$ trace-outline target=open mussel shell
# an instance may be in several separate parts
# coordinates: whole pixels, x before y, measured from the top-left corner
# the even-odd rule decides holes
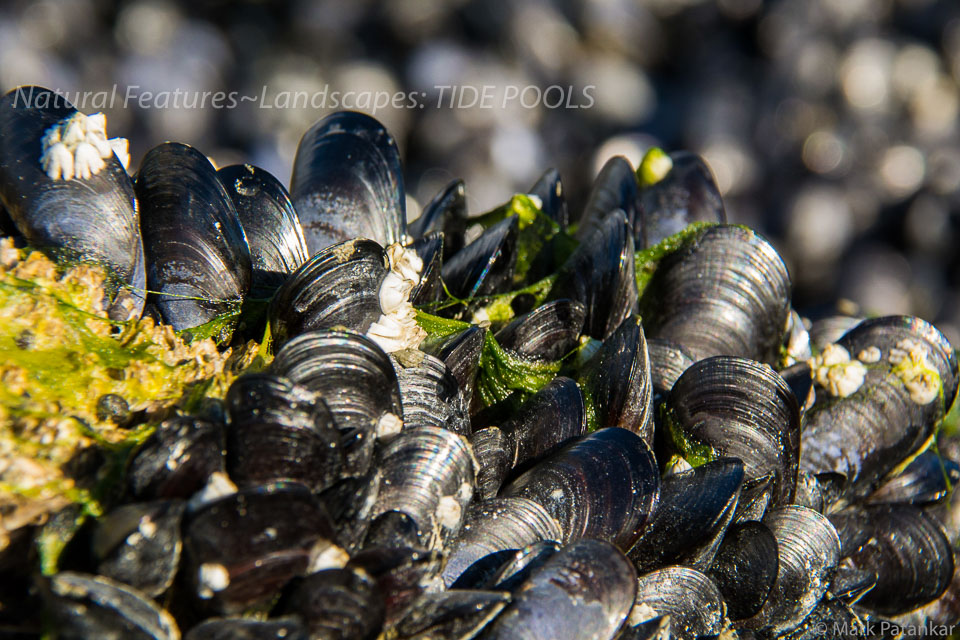
[[[398,421],[402,416],[402,406],[396,373],[389,358],[376,343],[362,335],[348,331],[312,331],[293,338],[280,349],[271,365],[271,373],[284,377],[318,395],[326,404],[342,437],[345,460],[344,475],[353,476],[365,474],[370,466],[378,425]]]
[[[93,638],[102,638],[132,640],[179,640],[180,633],[176,623],[170,615],[146,595],[128,586],[105,577],[65,571],[52,576],[41,584],[41,590],[58,638],[66,640],[87,640]]]
[[[423,238],[431,234],[442,233],[444,238],[444,244],[442,257],[446,259],[464,247],[464,235],[467,224],[467,210],[464,180],[456,179],[449,183],[424,206],[420,216],[408,224],[408,234],[415,239]]]
[[[546,303],[527,313],[517,317],[494,334],[500,346],[523,356],[551,361],[558,361],[570,353],[579,345],[579,338],[583,328],[586,310],[582,303],[566,299],[561,299]]]
[[[501,592],[459,589],[441,592],[425,594],[415,601],[409,612],[395,627],[399,637],[414,640],[426,640],[436,638],[466,640],[474,637],[507,606],[511,599],[510,594]]]
[[[835,528],[824,516],[808,508],[796,506],[789,506],[771,510],[763,520],[776,539],[778,552],[778,570],[776,579],[769,595],[759,613],[742,623],[745,628],[754,629],[763,637],[775,637],[796,628],[815,607],[829,587],[840,559],[840,543]]]
[[[709,568],[706,572],[715,582],[727,605],[727,614],[733,621],[749,618],[758,613],[769,596],[778,575],[779,561],[777,540],[768,527],[761,522],[750,521],[731,525],[725,534]]]
[[[423,426],[432,426],[444,428],[461,435],[469,437],[471,433],[471,427],[469,415],[470,399],[463,394],[456,379],[444,362],[430,355],[424,355],[422,361],[416,366],[404,368],[397,374],[403,409],[404,427],[408,429]]]
[[[131,456],[127,471],[128,485],[132,495],[141,500],[164,498],[188,498],[205,485],[212,474],[225,472],[223,453],[224,437],[222,425],[196,417],[184,416],[169,419],[161,423],[153,433]]]
[[[307,260],[309,256],[299,219],[286,190],[276,178],[265,170],[248,164],[232,165],[219,169],[217,173],[233,202],[248,242],[252,264],[251,292],[254,297],[269,298],[288,276]]]
[[[383,622],[385,610],[384,597],[373,578],[364,570],[352,567],[322,570],[295,580],[289,587],[274,611],[294,615],[302,619],[311,638],[342,638],[354,640],[372,640],[379,635]]]
[[[637,433],[652,447],[654,428],[650,366],[644,331],[639,318],[632,315],[626,319],[584,366],[579,375],[578,380],[586,402],[595,418],[594,428],[620,427]]]
[[[944,457],[932,450],[927,450],[919,455],[900,473],[888,479],[866,499],[867,503],[906,503],[919,505],[937,502],[946,496],[949,491],[960,482],[960,466],[954,461]]]
[[[544,508],[535,502],[522,498],[494,498],[489,500],[474,503],[468,508],[461,532],[451,545],[450,555],[442,575],[445,584],[449,587],[472,565],[488,555],[503,551],[520,549],[534,543],[547,540],[559,540],[562,535],[559,524]]]
[[[231,618],[211,618],[194,627],[184,636],[184,640],[308,640],[307,630],[297,617],[290,616],[263,620],[239,617]]]
[[[379,300],[380,285],[388,272],[388,260],[381,246],[371,240],[357,239],[330,246],[316,254],[293,273],[275,293],[268,311],[271,334],[278,348],[288,340],[308,331],[341,327],[363,333],[379,318],[381,311]]]
[[[148,288],[164,322],[178,331],[202,325],[228,312],[237,310],[250,289],[251,279],[251,258],[246,238],[232,201],[209,160],[193,147],[178,143],[164,143],[150,150],[144,158],[137,174],[136,191],[141,210],[141,228],[146,254]]]
[[[476,471],[468,442],[456,433],[442,428],[427,426],[404,430],[381,451],[379,465],[384,477],[373,512],[374,518],[393,512],[403,513],[415,523],[417,540],[422,548],[436,548],[457,533],[474,491]],[[375,521],[371,526],[371,533],[380,524]]]
[[[799,446],[799,410],[793,393],[780,376],[768,366],[746,359],[727,356],[719,356],[699,361],[686,370],[676,382],[668,398],[667,428],[674,448],[683,456],[709,459],[713,456],[729,456],[743,460],[747,481],[752,481],[772,473],[771,489],[773,505],[783,505],[792,502],[797,479]]]
[[[517,411],[498,426],[491,426],[477,431],[472,439],[474,450],[480,469],[478,476],[478,489],[482,497],[489,498],[495,496],[507,476],[513,469],[522,468],[545,455],[552,449],[569,439],[583,434],[586,428],[585,413],[582,395],[577,384],[569,378],[557,376],[520,406]]]
[[[697,360],[717,355],[738,356],[772,364],[777,362],[790,306],[790,278],[782,259],[767,241],[754,232],[737,226],[717,225],[696,232],[678,249],[661,260],[649,282],[640,301],[640,311],[648,337],[664,338],[682,345]]]
[[[619,428],[606,428],[572,441],[516,478],[502,490],[501,495],[527,498],[542,505],[560,524],[564,543],[585,538],[594,538],[611,541],[624,550],[630,548],[656,505],[659,494],[660,480],[656,462],[648,445],[635,433]]]
[[[885,615],[900,615],[930,602],[941,596],[949,586],[954,574],[954,552],[939,523],[931,516],[912,505],[873,505],[853,508],[831,515],[830,520],[835,525],[842,544],[842,554],[854,568],[875,572],[877,576],[876,585],[858,600],[857,605],[873,612]]]
[[[99,519],[92,540],[92,552],[98,560],[97,573],[129,585],[152,597],[160,596],[172,585],[179,564],[182,546],[181,523],[186,506],[183,500],[163,500],[122,505]]]
[[[577,248],[561,267],[547,296],[547,300],[570,299],[583,304],[586,313],[582,332],[602,341],[608,338],[637,307],[637,291],[634,264],[633,240],[627,218],[618,208],[597,221],[595,229]]]
[[[530,189],[528,194],[539,198],[542,212],[559,226],[561,231],[565,231],[569,223],[568,210],[564,195],[560,172],[553,168],[549,168],[544,173]]]
[[[713,582],[701,572],[686,567],[671,566],[638,577],[635,604],[630,614],[630,624],[635,625],[660,616],[670,615],[671,637],[692,640],[701,636],[717,636],[722,629],[725,608],[723,599]]]
[[[280,588],[293,577],[346,562],[346,554],[334,544],[335,534],[333,524],[323,506],[305,486],[293,483],[280,483],[244,489],[207,504],[189,517],[185,525],[186,569],[196,597],[220,613],[239,613],[255,605],[269,601]]]
[[[30,245],[50,250],[59,258],[89,262],[103,266],[116,281],[107,284],[112,293],[108,311],[110,317],[117,320],[138,319],[143,309],[146,284],[145,260],[137,206],[132,181],[114,154],[104,159],[106,166],[100,172],[85,179],[53,180],[42,168],[43,138],[49,128],[78,112],[64,97],[47,89],[25,86],[10,91],[0,99],[0,200],[18,230]]]
[[[584,241],[610,213],[616,210],[622,211],[625,217],[631,239],[634,235],[633,230],[635,225],[638,191],[639,187],[635,171],[630,162],[624,156],[615,156],[606,162],[595,180],[578,224],[578,237]]]
[[[519,230],[518,216],[511,216],[487,228],[479,237],[446,260],[442,267],[442,279],[453,296],[462,299],[467,299],[499,292],[512,282],[517,256],[516,246]]]
[[[702,158],[695,154],[681,151],[669,154],[673,166],[661,180],[640,190],[638,201],[637,228],[637,245],[642,249],[651,247],[664,239],[681,231],[691,223],[700,222],[726,223],[726,216],[720,192],[709,168]]]
[[[414,241],[408,248],[413,250],[423,263],[423,268],[420,275],[420,281],[412,290],[409,297],[411,304],[418,306],[427,305],[441,301],[444,296],[443,285],[441,275],[444,248],[446,244],[445,236],[441,233],[431,233]]]
[[[921,319],[903,316],[891,316],[865,320],[835,343],[851,357],[851,366],[860,367],[862,382],[845,397],[834,397],[827,389],[817,388],[818,400],[806,413],[802,438],[802,468],[816,475],[831,475],[842,479],[843,498],[850,499],[865,497],[879,484],[881,478],[922,447],[934,433],[935,426],[952,404],[957,392],[958,364],[954,350],[945,337],[934,327]]]
[[[226,463],[231,479],[242,487],[287,480],[299,481],[317,492],[326,489],[338,479],[342,461],[339,432],[325,403],[313,393],[283,377],[267,374],[247,374],[236,379],[229,389],[225,400],[228,422],[226,433]]]
[[[743,464],[736,458],[722,458],[686,472],[671,474],[662,479],[659,504],[628,554],[641,574],[665,565],[680,564],[704,571],[709,567],[726,530],[734,514],[744,474]]]
[[[563,548],[532,573],[514,593],[513,601],[484,631],[480,637],[489,640],[524,638],[578,639],[607,640],[614,637],[633,606],[637,586],[636,573],[627,558],[611,544],[597,540],[581,540]]]
[[[401,241],[405,232],[406,219],[402,169],[396,143],[380,122],[363,113],[342,111],[332,114],[317,122],[305,133],[298,146],[291,182],[291,197],[300,219],[310,256],[333,244],[356,238],[367,238],[385,246]]]

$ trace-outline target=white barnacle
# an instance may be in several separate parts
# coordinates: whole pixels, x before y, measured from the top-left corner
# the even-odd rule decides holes
[[[441,496],[436,513],[437,517],[441,525],[447,529],[453,530],[459,525],[462,515],[462,507],[455,495]]]
[[[228,587],[230,583],[230,576],[228,570],[224,565],[217,563],[203,563],[198,570],[197,580],[199,591],[198,595],[204,599],[209,599],[213,597],[216,592],[222,591]]]
[[[865,366],[857,360],[851,359],[849,352],[842,346],[835,344],[831,344],[826,346],[822,352],[810,361],[811,368],[814,373],[814,378],[819,386],[826,390],[831,395],[837,397],[846,397],[856,392],[862,385],[865,379],[867,371]]]
[[[49,177],[54,180],[87,179],[99,173],[106,165],[112,155],[116,154],[126,170],[129,163],[128,142],[120,138],[108,140],[106,136],[106,116],[101,113],[86,115],[78,112],[53,125],[43,134],[42,143],[41,165]]]
[[[321,541],[317,545],[311,552],[311,559],[308,565],[307,573],[313,573],[328,569],[337,569],[342,568],[346,565],[350,558],[348,553],[339,546]]]
[[[394,242],[386,250],[391,270],[381,283],[379,294],[381,315],[366,334],[388,353],[417,348],[427,334],[416,321],[416,313],[409,299],[412,291],[419,283],[423,265],[422,261],[413,250]]]
[[[893,366],[892,373],[899,378],[909,392],[911,400],[916,404],[923,405],[929,404],[940,395],[942,383],[940,376],[935,367],[929,360],[927,352],[920,343],[910,339],[906,339],[899,342],[890,353],[889,360]]]
[[[858,357],[859,360],[865,363],[876,363],[880,361],[882,354],[879,348],[875,346],[869,346],[859,352]]]
[[[399,434],[403,426],[403,420],[399,417],[391,412],[387,412],[380,417],[377,424],[376,431],[376,435],[378,439],[385,438],[389,438]]]
[[[229,478],[225,473],[218,471],[211,474],[205,486],[194,494],[189,500],[187,505],[188,511],[195,511],[204,505],[231,494],[237,492],[237,487]]]

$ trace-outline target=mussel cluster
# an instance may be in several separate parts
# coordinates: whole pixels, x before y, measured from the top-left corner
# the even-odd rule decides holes
[[[621,157],[605,165],[576,224],[571,224],[558,173],[549,170],[529,191],[490,213],[468,218],[462,181],[450,183],[408,226],[399,153],[391,135],[369,115],[342,111],[317,122],[300,141],[290,191],[262,169],[246,165],[217,169],[187,144],[165,143],[148,152],[132,179],[114,155],[87,177],[48,174],[41,163],[47,131],[77,114],[64,102],[18,105],[14,91],[0,100],[0,195],[17,241],[63,259],[95,263],[112,275],[103,306],[117,323],[148,315],[184,334],[218,322],[238,336],[263,335],[264,358],[233,381],[224,397],[168,417],[130,452],[106,512],[75,530],[58,559],[31,578],[42,613],[22,611],[56,638],[480,638],[853,638],[878,621],[950,625],[960,620],[949,501],[960,467],[937,450],[939,427],[956,397],[959,377],[956,353],[936,327],[916,317],[828,320],[808,326],[792,308],[790,275],[773,246],[749,228],[727,224],[718,189],[701,157],[651,150],[638,171]]]

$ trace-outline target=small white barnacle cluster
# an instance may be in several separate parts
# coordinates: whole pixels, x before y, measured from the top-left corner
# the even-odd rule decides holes
[[[893,366],[892,373],[898,377],[907,389],[913,402],[919,405],[925,405],[931,402],[939,396],[942,382],[940,376],[935,367],[930,361],[926,350],[921,343],[911,339],[904,339],[897,343],[896,347],[891,350],[888,359]]]
[[[389,260],[390,270],[382,282],[379,291],[379,301],[381,309],[381,315],[366,334],[388,353],[418,348],[427,333],[417,323],[415,310],[410,300],[410,294],[420,281],[420,274],[423,268],[423,263],[413,249],[404,247],[397,242],[387,247],[386,252]]]
[[[88,179],[102,170],[110,156],[115,154],[125,169],[129,166],[129,142],[123,138],[107,139],[106,134],[106,117],[102,112],[88,115],[78,112],[49,127],[42,138],[42,149],[41,162],[43,169],[52,180]]]
[[[863,363],[858,360],[852,359],[848,351],[842,346],[835,344],[828,344],[821,353],[809,361],[815,382],[831,395],[837,397],[846,397],[856,392],[863,384],[867,371]]]

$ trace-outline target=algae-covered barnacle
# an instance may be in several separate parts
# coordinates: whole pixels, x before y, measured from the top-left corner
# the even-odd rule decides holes
[[[104,305],[104,271],[89,265],[58,267],[41,253],[16,249],[9,238],[0,240],[0,396],[0,507],[5,513],[0,529],[0,550],[7,544],[7,534],[20,526],[43,520],[49,512],[72,502],[83,502],[96,512],[96,478],[71,478],[66,466],[84,450],[98,445],[118,455],[145,437],[150,428],[128,423],[115,424],[115,415],[103,410],[103,397],[121,398],[140,423],[155,421],[173,409],[205,395],[222,396],[236,372],[253,362],[253,346],[220,352],[211,339],[187,343],[168,326],[156,325],[149,319],[121,324],[108,319]]]
[[[849,352],[843,347],[837,344],[828,344],[820,354],[810,360],[810,365],[816,383],[834,397],[848,397],[857,391],[863,384],[868,370],[860,360],[852,359]]]
[[[922,405],[927,405],[942,394],[942,382],[934,364],[930,362],[926,349],[918,341],[906,339],[899,342],[890,352],[888,359],[893,366],[892,371],[903,383],[910,395],[911,400],[917,404]]]

